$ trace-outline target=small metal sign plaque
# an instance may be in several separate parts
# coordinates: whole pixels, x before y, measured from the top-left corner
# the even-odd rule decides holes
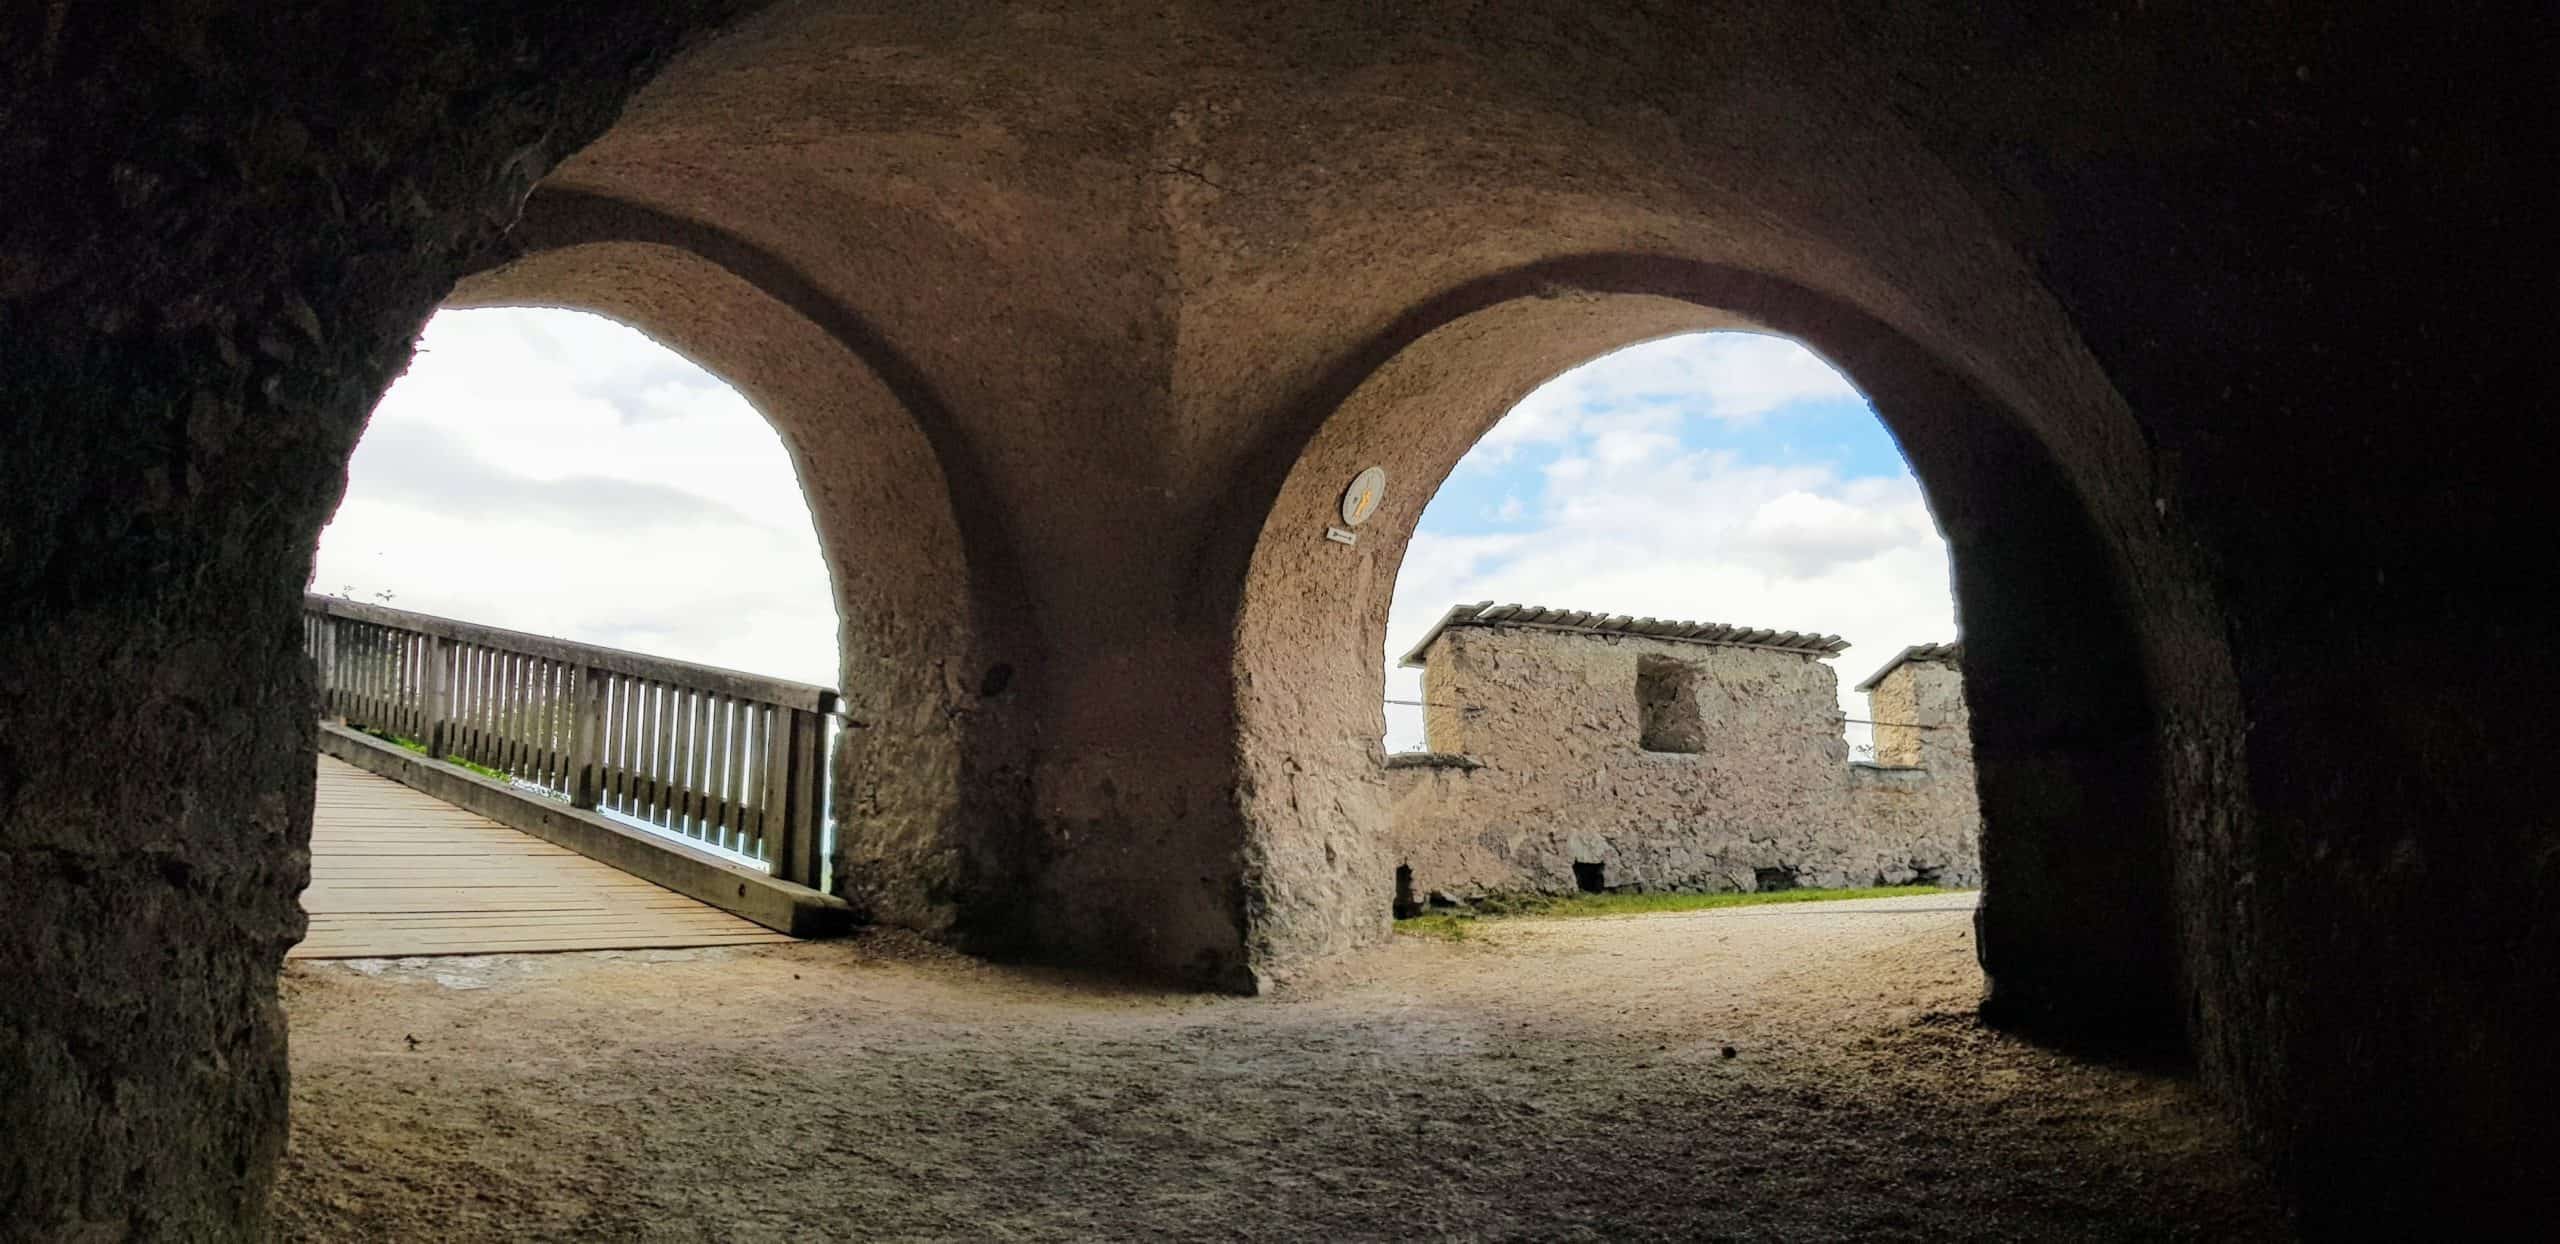
[[[1355,545],[1357,538],[1356,533],[1340,527],[1328,526],[1324,537],[1330,541],[1346,545]]]

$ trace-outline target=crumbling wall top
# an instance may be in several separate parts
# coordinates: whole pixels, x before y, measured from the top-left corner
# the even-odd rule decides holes
[[[1755,628],[1727,624],[1666,619],[1485,601],[1452,606],[1398,662],[1405,668],[1423,668],[1427,649],[1452,627],[1514,627],[1637,637],[1672,642],[1781,649],[1819,657],[1836,655],[1851,646],[1839,636]]]

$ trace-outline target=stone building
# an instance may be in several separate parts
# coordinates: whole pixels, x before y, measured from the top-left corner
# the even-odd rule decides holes
[[[1850,763],[1831,658],[1849,646],[1840,637],[1486,603],[1453,607],[1401,661],[1424,670],[1427,752],[1389,758],[1400,906],[1509,891],[1750,890],[1912,883],[1979,884],[1978,816],[1955,645],[1910,647],[1858,688],[1874,697],[1878,763]]]
[[[1867,695],[1874,742],[1872,761],[1851,763],[1848,773],[1851,824],[1885,841],[1935,845],[1944,843],[1951,827],[1959,826],[1954,868],[1942,872],[1915,863],[1915,880],[1964,885],[1979,885],[1979,815],[1970,730],[1960,669],[1961,643],[1908,646],[1854,689]]]

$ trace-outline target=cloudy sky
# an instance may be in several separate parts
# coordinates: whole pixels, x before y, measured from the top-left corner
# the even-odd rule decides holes
[[[1624,349],[1567,372],[1530,394],[1465,458],[1427,507],[1397,580],[1385,657],[1399,658],[1449,604],[1488,600],[1840,634],[1854,646],[1834,662],[1852,718],[1867,715],[1846,689],[1907,644],[1951,639],[1954,632],[1945,548],[1896,446],[1857,391],[1812,353],[1787,339],[1738,333],[1686,335]],[[1389,748],[1420,746],[1421,709],[1389,705]],[[1390,699],[1422,699],[1418,671],[1389,668]]]
[[[347,496],[321,540],[313,588],[368,599],[389,591],[393,606],[811,682],[836,681],[835,616],[814,532],[789,459],[772,427],[724,383],[635,331],[602,318],[567,311],[444,311],[429,324],[413,367],[386,395],[352,459]]]
[[[415,366],[386,396],[354,457],[346,500],[322,539],[314,588],[475,621],[814,682],[835,680],[835,619],[814,534],[788,458],[771,427],[723,383],[632,330],[594,316],[562,311],[445,311],[429,325]],[[1384,660],[1398,657],[1448,604],[1486,599],[1837,633],[1856,645],[1836,663],[1844,689],[1907,644],[1953,637],[1945,552],[1898,451],[1857,392],[1812,354],[1784,339],[1728,333],[1679,337],[1623,350],[1567,373],[1531,394],[1477,446],[1428,506],[1396,587]],[[1420,709],[1388,707],[1389,747],[1420,746]],[[1390,668],[1388,696],[1421,699],[1418,673]]]

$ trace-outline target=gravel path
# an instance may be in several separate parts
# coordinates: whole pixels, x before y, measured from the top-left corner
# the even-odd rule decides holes
[[[879,1240],[972,1239],[2270,1238],[2283,1234],[2260,1177],[2180,1078],[2071,1060],[1978,1027],[1967,896],[1945,895],[1619,918],[1489,922],[1459,944],[1409,937],[1276,999],[1174,996],[963,959],[890,933],[837,943],[713,950],[294,964],[284,977],[293,1033],[295,1135],[276,1203],[287,1239]]]

